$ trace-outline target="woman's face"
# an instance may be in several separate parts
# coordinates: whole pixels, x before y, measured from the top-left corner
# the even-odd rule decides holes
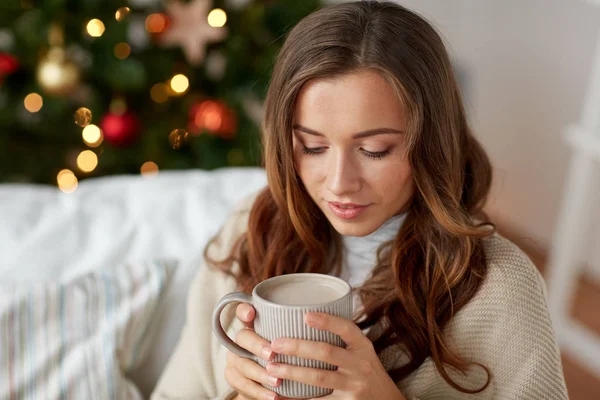
[[[297,171],[310,196],[340,234],[351,236],[365,236],[375,231],[392,216],[403,211],[413,193],[412,171],[405,154],[406,123],[404,109],[390,86],[378,73],[370,71],[362,71],[333,78],[312,81],[306,84],[300,92],[296,107],[293,132],[294,159]]]

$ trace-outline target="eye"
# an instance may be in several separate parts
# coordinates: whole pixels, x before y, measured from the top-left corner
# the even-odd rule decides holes
[[[371,152],[361,148],[361,152],[367,157],[373,159],[382,159],[386,157],[391,154],[391,150],[388,150],[380,152]],[[302,150],[303,154],[308,155],[318,155],[323,154],[327,147],[320,147],[310,148],[302,145]]]
[[[362,152],[368,157],[374,159],[382,159],[386,157],[390,154],[391,154],[391,150],[388,150],[380,152],[371,152],[364,149],[361,149]]]
[[[309,147],[303,146],[302,147],[303,154],[308,155],[315,155],[322,154],[325,149],[325,147],[308,148]]]

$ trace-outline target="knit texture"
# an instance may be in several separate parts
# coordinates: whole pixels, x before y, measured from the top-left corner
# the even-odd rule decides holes
[[[452,349],[469,361],[485,365],[491,373],[491,384],[482,392],[470,395],[458,391],[445,383],[430,357],[409,376],[396,384],[407,399],[433,400],[438,399],[525,399],[529,400],[568,399],[560,356],[546,304],[545,284],[537,269],[525,254],[511,242],[496,234],[484,240],[484,249],[488,264],[488,274],[479,291],[453,318],[444,332]],[[151,400],[228,400],[236,395],[223,378],[227,351],[211,332],[211,312],[221,296],[237,290],[235,280],[215,269],[202,266],[191,284],[187,307],[187,321],[175,350],[152,396]],[[234,242],[247,228],[249,212],[254,200],[254,195],[244,200],[225,223],[214,245],[209,248],[209,254],[220,260],[228,255]],[[464,374],[447,368],[450,375],[461,386],[471,389],[481,388],[488,377],[482,368],[473,366]],[[406,364],[408,357],[400,346],[392,346],[380,354],[380,359],[386,370]],[[230,306],[229,311],[222,316],[223,326],[232,339],[243,326],[234,316],[234,307]],[[384,327],[377,325],[367,333],[369,338],[374,339]]]

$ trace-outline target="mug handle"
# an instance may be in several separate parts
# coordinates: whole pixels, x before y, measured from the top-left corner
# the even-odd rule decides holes
[[[232,352],[241,357],[250,359],[258,363],[258,357],[240,346],[229,337],[223,328],[221,324],[220,318],[222,310],[229,304],[235,302],[241,302],[253,305],[253,301],[252,296],[242,292],[233,292],[222,297],[217,304],[214,310],[212,318],[212,324],[213,332],[225,347]]]

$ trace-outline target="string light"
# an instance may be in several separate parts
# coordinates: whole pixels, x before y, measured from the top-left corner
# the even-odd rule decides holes
[[[128,7],[122,7],[118,9],[115,14],[115,19],[119,22],[123,21],[129,14],[130,10]]]
[[[181,94],[185,92],[189,87],[189,81],[187,77],[181,74],[178,74],[173,77],[170,82],[170,86],[173,91],[178,94]]]
[[[97,154],[90,150],[84,150],[78,155],[77,160],[77,165],[80,170],[87,173],[93,171],[97,167],[98,163],[98,159]]]
[[[208,24],[212,27],[222,27],[226,24],[227,18],[227,16],[224,10],[218,8],[214,8],[216,9],[211,10],[207,17],[208,21]]]
[[[99,146],[103,141],[103,136],[102,132],[99,127],[93,124],[89,124],[83,129],[82,134],[83,141],[90,147],[94,148]]]
[[[24,106],[26,110],[32,113],[36,113],[37,112],[42,108],[43,104],[43,100],[41,96],[39,94],[35,93],[30,93],[25,97],[24,102]]]
[[[71,170],[67,169],[63,169],[58,173],[57,178],[57,182],[59,189],[65,193],[73,193],[77,189],[78,183],[77,177],[75,175]]]
[[[98,37],[102,36],[105,30],[105,27],[102,21],[98,19],[91,19],[86,26],[87,32],[91,37]]]
[[[159,170],[157,164],[151,161],[146,161],[141,167],[141,175],[147,177],[149,177],[157,175]]]

